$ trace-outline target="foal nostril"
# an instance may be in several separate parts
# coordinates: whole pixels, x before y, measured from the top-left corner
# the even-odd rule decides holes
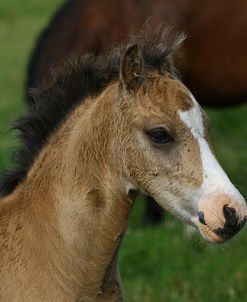
[[[206,225],[205,218],[204,219],[204,214],[201,210],[198,214],[200,223],[204,224],[205,225]]]
[[[231,207],[228,207],[226,204],[223,209],[223,212],[226,220],[226,224],[230,227],[233,227],[237,225],[238,223],[238,216],[235,209]]]
[[[223,211],[225,218],[226,221],[223,228],[219,228],[215,230],[214,229],[214,233],[218,235],[223,239],[229,239],[238,233],[244,225],[246,221],[246,217],[240,221],[235,209],[227,206],[225,205],[223,209]]]

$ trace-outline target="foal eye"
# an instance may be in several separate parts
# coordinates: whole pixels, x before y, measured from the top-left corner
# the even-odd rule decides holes
[[[170,134],[163,128],[159,127],[160,128],[155,128],[147,131],[146,133],[151,139],[154,143],[163,144],[170,142],[173,140]]]

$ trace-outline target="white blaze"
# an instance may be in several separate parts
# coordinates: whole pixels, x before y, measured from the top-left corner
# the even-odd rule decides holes
[[[221,192],[226,194],[232,197],[237,201],[237,200],[241,203],[246,204],[243,198],[236,188],[235,188],[218,162],[210,149],[208,144],[204,137],[204,128],[202,114],[200,108],[198,104],[192,95],[190,95],[194,105],[190,110],[186,111],[178,111],[179,116],[184,123],[190,130],[193,136],[197,140],[199,147],[202,166],[203,172],[203,182],[201,188],[199,189],[200,195],[213,193],[214,192]]]

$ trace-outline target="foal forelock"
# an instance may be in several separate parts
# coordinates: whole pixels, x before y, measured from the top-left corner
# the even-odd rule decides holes
[[[217,193],[217,192],[226,194],[233,197],[238,197],[239,193],[231,183],[226,174],[216,159],[211,149],[207,140],[207,130],[205,126],[204,120],[201,108],[191,93],[190,98],[192,103],[192,107],[186,111],[178,110],[178,115],[181,120],[186,126],[190,132],[194,139],[194,142],[198,144],[199,148],[200,156],[200,165],[196,168],[201,170],[203,176],[202,183],[198,190],[199,195],[206,194]]]

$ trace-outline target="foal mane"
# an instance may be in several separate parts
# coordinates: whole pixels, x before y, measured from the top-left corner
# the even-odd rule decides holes
[[[184,39],[184,34],[173,34],[170,30],[159,28],[157,31],[147,32],[138,36],[132,37],[128,44],[123,45],[111,49],[107,55],[97,56],[90,54],[68,58],[61,69],[57,71],[52,83],[49,87],[42,87],[38,89],[30,89],[30,95],[34,104],[27,109],[27,113],[15,122],[12,129],[16,131],[20,146],[18,150],[14,153],[13,159],[15,163],[14,168],[8,170],[2,173],[0,184],[0,196],[5,196],[11,193],[16,188],[18,184],[24,180],[36,157],[47,142],[48,139],[56,130],[66,118],[71,111],[88,97],[94,97],[98,95],[112,82],[118,80],[121,61],[121,57],[130,43],[138,43],[140,49],[143,57],[145,70],[155,70],[159,72],[170,71],[174,76],[175,69],[171,60]]]

